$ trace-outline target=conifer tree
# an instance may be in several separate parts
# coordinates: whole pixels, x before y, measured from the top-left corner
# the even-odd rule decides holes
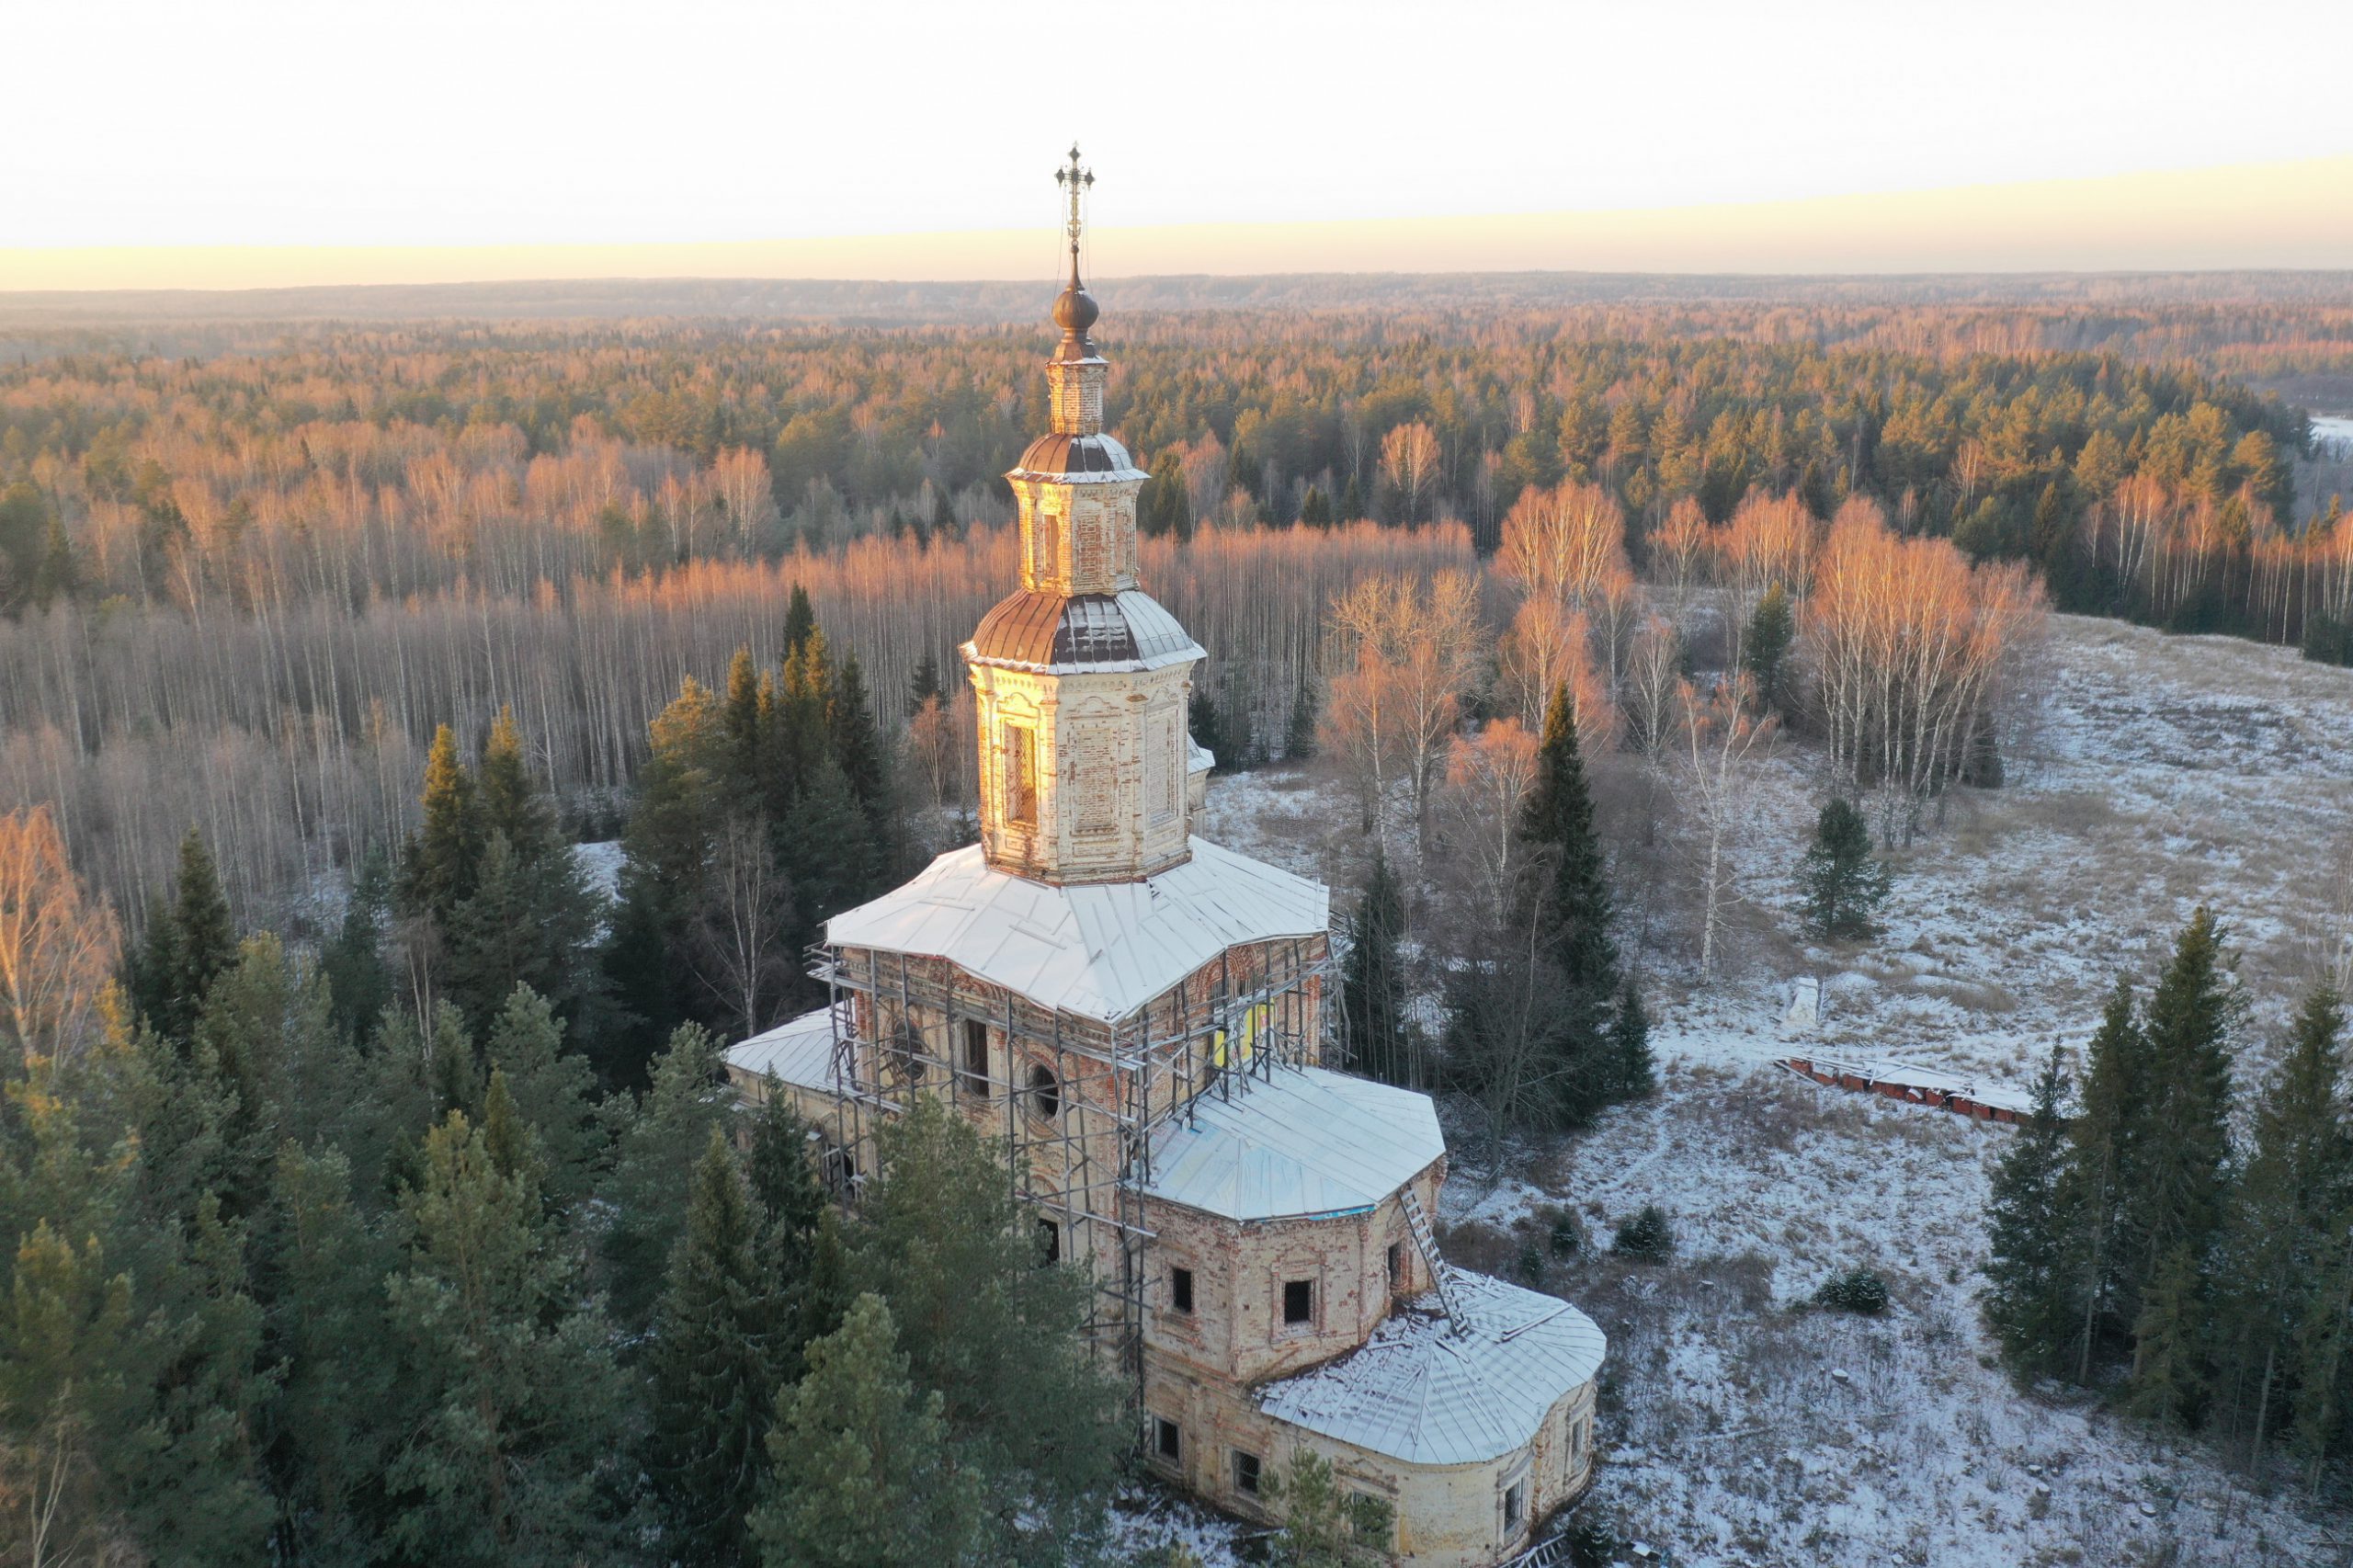
[[[2218,925],[2211,911],[2200,906],[2177,938],[2174,958],[2153,993],[2146,1017],[2147,1072],[2137,1090],[2143,1133],[2128,1216],[2147,1280],[2170,1251],[2184,1248],[2193,1269],[2202,1278],[2223,1216],[2231,1150],[2227,1126],[2230,1094],[2229,1058],[2231,1033],[2240,1009]]]
[[[858,1298],[838,1331],[809,1347],[810,1370],[798,1385],[779,1392],[777,1425],[765,1441],[775,1478],[750,1525],[768,1568],[880,1568],[919,1562],[954,1568],[970,1561],[982,1498],[975,1475],[959,1465],[950,1445],[939,1392],[917,1392],[906,1356],[896,1348],[896,1328],[887,1302],[872,1292]]]
[[[826,714],[832,756],[842,772],[852,795],[865,813],[881,864],[879,869],[888,872],[892,858],[889,847],[896,821],[888,753],[872,712],[858,659],[852,653],[835,669]]]
[[[185,1044],[190,1040],[212,980],[236,957],[237,943],[233,924],[219,882],[215,864],[200,835],[192,827],[181,841],[170,903],[151,910],[141,956],[131,964],[130,987],[135,1005],[164,1038]]]
[[[762,1479],[765,1444],[788,1356],[789,1310],[758,1254],[762,1220],[725,1131],[715,1125],[695,1171],[685,1230],[671,1253],[655,1320],[650,1365],[653,1408],[650,1467],[687,1561],[734,1564],[749,1560],[747,1520]]]
[[[2188,1241],[2175,1241],[2165,1250],[2144,1293],[2143,1309],[2133,1326],[2134,1356],[2127,1408],[2145,1418],[2180,1426],[2193,1426],[2202,1412],[2208,1390],[2205,1291],[2197,1256]]]
[[[1888,867],[1875,856],[1869,827],[1861,812],[1845,797],[1834,797],[1821,808],[1814,840],[1804,856],[1802,874],[1808,924],[1818,936],[1835,938],[1861,938],[1873,935],[1875,912],[1889,892],[1893,881]]]
[[[472,893],[484,842],[473,777],[458,754],[454,733],[447,723],[438,726],[427,757],[422,796],[423,823],[404,853],[400,883],[401,903],[409,914],[428,915],[445,927],[460,903]]]
[[[2031,1376],[2074,1368],[2082,1317],[2077,1293],[2083,1276],[2075,1254],[2082,1230],[2077,1216],[2069,1212],[2066,1127],[2062,1109],[2065,1083],[2061,1050],[2055,1043],[2034,1084],[2032,1114],[2001,1157],[1993,1182],[1988,1213],[1989,1285],[1983,1298],[1986,1320],[2013,1364]]]
[[[1778,581],[1770,585],[1758,601],[1742,638],[1741,665],[1755,677],[1756,697],[1767,710],[1781,708],[1784,665],[1797,630],[1789,595]]]
[[[720,717],[727,756],[725,764],[733,793],[745,804],[760,800],[760,731],[762,722],[761,683],[748,647],[739,645],[731,656]]]
[[[1613,1081],[1612,1098],[1625,1100],[1646,1098],[1655,1090],[1655,1068],[1649,1040],[1649,1019],[1640,989],[1631,973],[1621,983],[1610,1026],[1609,1040],[1610,1074]]]
[[[392,977],[383,957],[382,943],[391,906],[392,877],[390,860],[380,846],[371,846],[359,866],[336,937],[324,955],[324,966],[332,998],[335,1024],[349,1039],[358,1039],[392,998]]]
[[[485,744],[478,770],[478,828],[484,841],[503,835],[519,864],[535,871],[551,862],[564,849],[555,813],[531,773],[525,757],[519,729],[510,708],[502,706]]]
[[[782,629],[782,652],[787,660],[801,653],[816,629],[816,619],[812,603],[804,586],[795,582],[790,593],[787,611]]]
[[[2353,1153],[2339,1096],[2342,1009],[2334,993],[2324,986],[2309,995],[2296,1016],[2282,1059],[2254,1108],[2254,1150],[2235,1187],[2218,1291],[2227,1347],[2225,1392],[2231,1403],[2234,1427],[2245,1433],[2249,1449],[2257,1454],[2283,1414],[2298,1327],[2308,1313],[2314,1287],[2330,1274],[2336,1217],[2353,1204]]]
[[[1574,706],[1563,682],[1553,689],[1540,745],[1538,776],[1523,808],[1520,835],[1549,852],[1552,874],[1537,917],[1548,946],[1566,982],[1579,992],[1607,1000],[1618,988],[1617,954],[1610,932],[1612,911],[1602,851],[1594,826],[1593,805],[1584,769]]]
[[[1381,1083],[1412,1085],[1416,1075],[1406,1014],[1407,986],[1401,948],[1405,916],[1403,891],[1378,844],[1358,911],[1347,921],[1348,947],[1343,968],[1340,1000],[1352,1069]]]
[[[441,1562],[564,1564],[598,1555],[611,1536],[603,1505],[620,1449],[620,1385],[611,1359],[609,1328],[582,1296],[563,1252],[544,1230],[540,1200],[528,1172],[501,1171],[481,1131],[455,1111],[425,1140],[422,1180],[404,1206],[411,1238],[403,1268],[389,1283],[390,1323],[405,1409],[385,1477],[392,1510],[386,1535],[396,1551]]]
[[[2142,1145],[2138,1108],[2147,1067],[2147,1044],[2135,1015],[2134,998],[2129,978],[2119,976],[2090,1045],[2079,1113],[2071,1121],[2064,1207],[2078,1227],[2076,1253],[2080,1273],[2075,1291],[2082,1311],[2072,1372],[2078,1383],[2089,1381],[2096,1355],[2105,1341],[2130,1322],[2137,1310],[2137,1288],[2127,1279],[2126,1204],[2138,1181]]]
[[[515,986],[485,1035],[483,1054],[494,1076],[503,1076],[516,1113],[533,1134],[546,1165],[542,1183],[551,1200],[562,1207],[587,1192],[603,1141],[592,1104],[593,1074],[585,1057],[565,1049],[563,1026],[547,1001],[524,984]]]
[[[1344,522],[1362,521],[1369,516],[1358,478],[1352,472],[1342,494],[1337,520]]]
[[[1304,494],[1298,520],[1303,526],[1328,528],[1334,521],[1331,501],[1319,487],[1310,484]]]
[[[612,1216],[600,1237],[606,1280],[613,1318],[629,1333],[640,1332],[651,1319],[671,1246],[683,1229],[696,1165],[714,1128],[733,1131],[736,1098],[724,1081],[717,1042],[697,1024],[676,1029],[653,1068],[651,1085],[642,1096],[617,1095],[607,1101],[608,1115],[619,1128],[611,1170],[602,1189]]]
[[[940,1392],[946,1419],[964,1461],[988,1477],[995,1562],[1062,1559],[1091,1542],[1099,1530],[1113,1467],[1122,1394],[1086,1346],[1085,1328],[1092,1283],[1076,1266],[1040,1267],[1036,1215],[1012,1198],[1003,1178],[1002,1155],[957,1113],[927,1096],[877,1135],[878,1170],[865,1193],[853,1248],[852,1277],[891,1304],[917,1386]]]
[[[917,660],[911,679],[905,712],[909,718],[920,711],[926,701],[935,699],[945,700],[947,694],[941,683],[938,663],[927,648]]]
[[[1147,537],[1173,537],[1179,544],[1190,540],[1193,525],[1189,495],[1181,462],[1175,451],[1165,452],[1154,465],[1151,475],[1138,494],[1138,531]]]
[[[811,1154],[812,1132],[771,1074],[751,1115],[745,1174],[760,1221],[759,1245],[764,1262],[778,1289],[797,1306],[811,1289],[819,1232],[828,1208]],[[797,1362],[789,1357],[784,1365],[788,1378],[798,1375]],[[830,1332],[833,1324],[826,1321],[818,1332]]]
[[[1312,760],[1316,754],[1320,700],[1312,673],[1303,668],[1294,691],[1284,743],[1284,760],[1294,762]]]

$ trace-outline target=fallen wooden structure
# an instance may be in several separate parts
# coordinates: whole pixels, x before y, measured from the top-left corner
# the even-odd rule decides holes
[[[2015,1125],[2029,1119],[2032,1108],[2029,1097],[2015,1090],[1954,1075],[1944,1070],[1902,1062],[1883,1061],[1857,1062],[1813,1055],[1792,1055],[1775,1059],[1779,1065],[1815,1083],[1941,1109],[1982,1120]]]

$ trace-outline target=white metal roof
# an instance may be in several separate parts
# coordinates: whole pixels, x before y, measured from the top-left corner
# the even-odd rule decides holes
[[[726,1051],[727,1065],[758,1077],[772,1072],[781,1082],[830,1092],[834,1086],[832,1060],[835,1028],[831,1007],[822,1007],[742,1041]],[[847,1027],[846,1006],[843,1022]]]
[[[1062,887],[990,869],[979,846],[949,851],[898,889],[827,921],[829,943],[941,957],[1043,1006],[1108,1022],[1123,1018],[1233,945],[1282,937],[1321,935],[1328,921],[1328,892],[1321,885],[1194,837],[1189,861],[1142,881]]]
[[[1366,1209],[1382,1201],[1446,1153],[1444,1140],[1429,1096],[1318,1068],[1278,1068],[1269,1080],[1239,1078],[1230,1102],[1213,1091],[1199,1099],[1188,1118],[1173,1119],[1153,1132],[1148,1196],[1241,1221],[1314,1215]]]
[[[1484,1276],[1456,1271],[1450,1283],[1461,1311],[1461,1332],[1450,1332],[1433,1295],[1392,1314],[1360,1348],[1308,1372],[1266,1385],[1256,1394],[1260,1408],[1269,1415],[1319,1434],[1415,1464],[1450,1465],[1492,1461],[1529,1443],[1562,1396],[1595,1378],[1606,1352],[1606,1337],[1588,1317],[1564,1301]]]

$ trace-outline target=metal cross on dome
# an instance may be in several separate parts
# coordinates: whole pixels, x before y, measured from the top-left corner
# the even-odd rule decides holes
[[[1082,195],[1095,182],[1092,171],[1081,168],[1079,149],[1074,143],[1071,150],[1068,166],[1057,168],[1054,175],[1058,184],[1065,188],[1069,201],[1069,215],[1066,227],[1074,259],[1078,253],[1082,226],[1081,204]]]

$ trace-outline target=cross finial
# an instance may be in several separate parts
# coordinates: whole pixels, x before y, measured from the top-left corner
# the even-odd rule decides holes
[[[1079,149],[1074,143],[1070,151],[1068,166],[1056,169],[1055,176],[1058,185],[1064,187],[1069,201],[1069,214],[1066,224],[1073,262],[1073,274],[1075,278],[1083,222],[1081,202],[1082,195],[1094,182],[1093,172],[1081,167]]]

